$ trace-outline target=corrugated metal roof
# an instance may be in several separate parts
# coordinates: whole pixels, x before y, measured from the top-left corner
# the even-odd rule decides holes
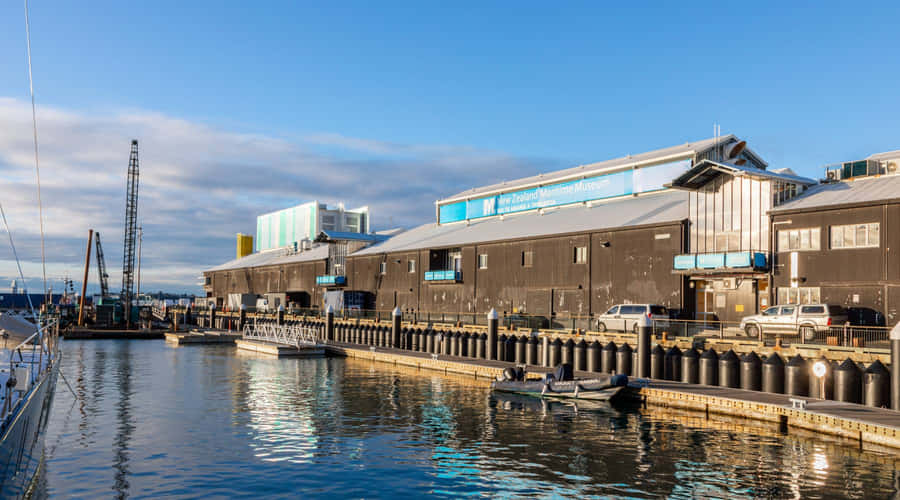
[[[207,272],[229,270],[272,265],[294,263],[318,260],[324,259],[328,257],[328,248],[327,244],[322,244],[305,251],[294,254],[286,254],[285,249],[280,249],[255,253],[239,259],[235,259],[218,266],[205,270]]]
[[[369,255],[390,252],[449,247],[485,242],[554,235],[679,221],[688,218],[688,194],[681,191],[665,191],[656,193],[613,200],[588,206],[580,205],[548,210],[542,215],[536,211],[500,217],[474,220],[469,223],[438,224],[432,223],[423,225],[400,234],[384,242],[370,246],[357,252],[352,255]]]
[[[324,230],[320,232],[315,241],[374,241],[386,238],[390,236],[380,236],[375,234],[335,231]]]
[[[863,203],[900,199],[900,174],[891,176],[860,178],[853,180],[834,183],[820,184],[808,189],[800,196],[769,211],[771,213],[839,205]]]
[[[891,159],[900,158],[900,150],[894,150],[896,151],[891,151],[873,154],[866,158],[868,160],[884,160]]]
[[[717,142],[722,145],[738,140],[734,135],[730,134],[716,138],[711,138],[647,152],[575,167],[558,171],[471,189],[441,200],[437,203],[442,204],[456,199],[473,197],[495,191],[507,191],[531,185],[552,183],[572,176],[593,175],[608,171],[624,168],[632,165],[650,163],[677,156],[687,157],[714,147]],[[747,147],[750,154],[756,155]]]
[[[739,176],[746,176],[787,181],[809,186],[816,184],[815,180],[778,171],[770,171],[748,166],[740,166],[729,163],[704,160],[671,182],[671,186],[678,188],[698,189],[723,173]]]

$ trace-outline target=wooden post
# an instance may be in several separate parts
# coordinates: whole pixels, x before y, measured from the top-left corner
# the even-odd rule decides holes
[[[89,235],[86,252],[85,263],[79,308],[78,323],[77,321],[78,326],[83,326],[83,317],[87,282],[88,280],[92,242],[93,230],[89,228]]]

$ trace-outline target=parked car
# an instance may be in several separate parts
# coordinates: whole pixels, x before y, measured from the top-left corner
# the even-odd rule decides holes
[[[661,305],[645,304],[621,304],[612,307],[608,311],[597,318],[597,331],[604,332],[609,330],[637,332],[638,320],[645,316],[653,321],[656,328],[664,328],[668,327],[669,312],[667,308]]]
[[[846,309],[841,306],[825,304],[790,304],[770,307],[759,314],[744,317],[741,321],[740,327],[748,336],[757,337],[762,333],[798,334],[807,340],[813,339],[816,333],[826,332],[831,327],[845,324],[848,318]]]

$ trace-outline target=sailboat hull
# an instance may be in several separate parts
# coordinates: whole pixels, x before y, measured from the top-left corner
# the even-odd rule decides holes
[[[58,376],[59,363],[57,361],[51,369],[45,372],[43,376],[32,388],[28,397],[19,404],[21,405],[2,432],[0,439],[0,499],[15,499],[25,497],[42,462],[45,436]]]

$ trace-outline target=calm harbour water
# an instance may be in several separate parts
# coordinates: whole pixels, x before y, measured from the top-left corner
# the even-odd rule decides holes
[[[91,498],[126,497],[302,497],[363,498],[436,496],[547,497],[822,497],[888,498],[900,496],[900,457],[890,452],[861,451],[852,442],[762,430],[757,432],[734,423],[711,426],[698,416],[603,407],[581,408],[526,399],[499,399],[483,387],[471,387],[467,379],[344,359],[277,360],[239,352],[233,347],[207,346],[168,347],[163,341],[65,341],[62,371],[80,397],[76,401],[60,378],[46,442],[46,462],[35,497]]]

